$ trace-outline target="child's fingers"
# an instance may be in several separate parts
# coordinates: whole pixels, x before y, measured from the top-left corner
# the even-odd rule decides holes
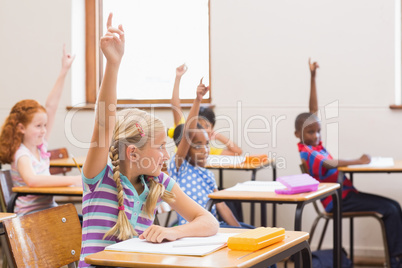
[[[202,84],[203,78],[203,76],[200,81],[200,84]]]
[[[309,65],[311,65],[311,58],[310,56],[308,61]]]
[[[124,42],[125,42],[124,30],[122,24],[121,24],[118,26],[119,30],[123,33],[118,35],[120,35],[120,39]]]
[[[107,28],[108,28],[112,26],[112,21],[113,13],[109,13],[108,19],[107,22]]]
[[[106,30],[110,33],[115,33],[121,35],[119,36],[124,35],[124,32],[121,30],[117,28],[113,27],[110,27]]]

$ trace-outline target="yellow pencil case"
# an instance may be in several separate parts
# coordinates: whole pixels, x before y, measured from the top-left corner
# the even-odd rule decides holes
[[[283,228],[264,227],[260,227],[255,229],[249,230],[234,236],[228,238],[227,245],[229,249],[235,250],[250,251],[254,251],[281,241],[285,239],[285,229]]]

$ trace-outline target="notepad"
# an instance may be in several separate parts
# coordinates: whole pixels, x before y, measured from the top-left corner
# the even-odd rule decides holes
[[[278,194],[295,194],[299,193],[315,191],[318,189],[319,183],[316,179],[307,174],[297,174],[299,175],[294,175],[281,177],[277,179],[281,183],[286,186],[286,189],[277,189],[274,191]]]
[[[228,238],[237,234],[238,233],[220,233],[209,237],[186,237],[175,241],[158,243],[153,243],[137,238],[132,238],[106,247],[105,250],[114,251],[121,251],[143,253],[152,253],[163,254],[180,255],[203,256],[225,247],[226,247]]]
[[[277,189],[284,189],[287,187],[280,182],[276,181],[246,181],[248,182],[238,183],[234,186],[226,189],[226,191],[240,191],[261,192],[273,192]]]
[[[390,167],[394,166],[394,161],[392,157],[373,157],[372,156],[371,161],[369,164],[355,165],[349,165],[348,167],[358,168],[369,167]]]

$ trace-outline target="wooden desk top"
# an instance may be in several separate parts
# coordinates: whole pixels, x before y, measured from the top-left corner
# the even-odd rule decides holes
[[[338,169],[339,171],[348,172],[402,172],[402,160],[394,160],[394,166],[390,167],[347,167],[349,166],[343,167],[339,167]]]
[[[305,241],[309,239],[309,234],[305,232],[285,231],[286,238],[283,241],[253,252],[247,251],[239,251],[231,250],[226,247],[202,257],[196,256],[165,255],[161,254],[137,253],[109,251],[102,251],[85,257],[85,261],[93,265],[128,267],[157,267],[172,268],[176,267],[185,268],[183,267],[191,268],[195,267],[222,268],[249,267],[269,258]],[[246,231],[246,229],[225,229],[221,228],[219,232],[229,232],[233,233]]]
[[[0,213],[0,222],[2,222],[4,220],[16,217],[17,215],[14,213]]]
[[[325,194],[332,191],[340,188],[339,183],[320,183],[317,191],[297,194],[288,195],[284,194],[277,194],[274,192],[261,192],[241,191],[237,191],[223,190],[209,194],[208,197],[211,199],[237,200],[262,201],[290,202],[301,202],[309,200]]]
[[[12,190],[13,192],[25,194],[37,194],[41,195],[45,194],[52,195],[56,195],[77,196],[82,196],[83,192],[83,190],[81,186],[64,187],[35,187],[21,186],[19,187],[13,187]]]
[[[273,163],[273,160],[268,159],[268,160],[262,163],[242,163],[237,165],[221,163],[214,163],[206,166],[206,168],[213,169],[221,169],[219,168],[228,169],[242,170],[259,169],[268,166],[272,163]],[[50,167],[76,167],[76,165],[73,160],[72,158],[61,158],[63,159],[58,159],[50,160]],[[85,162],[86,157],[84,156],[80,156],[82,157],[75,157],[75,159],[80,167],[82,167]]]
[[[72,158],[60,158],[62,159],[58,159],[50,160],[50,167],[76,167],[76,165],[73,160]],[[82,167],[84,163],[86,158],[85,156],[80,156],[82,157],[75,157],[75,159],[80,167]]]
[[[258,169],[271,165],[272,162],[273,164],[273,160],[269,159],[268,160],[261,163],[250,163],[232,164],[218,163],[208,164],[204,167],[206,168],[211,169],[225,169],[244,170]]]

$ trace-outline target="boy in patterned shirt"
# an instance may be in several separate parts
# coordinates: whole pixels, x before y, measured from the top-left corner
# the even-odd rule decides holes
[[[298,115],[295,122],[295,136],[300,139],[298,147],[303,164],[305,165],[309,174],[321,182],[337,182],[338,174],[338,167],[357,164],[366,164],[370,162],[370,156],[363,154],[360,158],[353,160],[348,160],[334,159],[321,144],[321,124],[316,114],[318,111],[318,105],[315,78],[318,66],[317,62],[311,63],[309,59],[309,64],[311,75],[310,99],[309,104],[310,112]],[[344,175],[342,189],[342,208],[343,212],[367,211],[375,211],[383,215],[382,219],[385,225],[388,245],[392,268],[402,267],[401,257],[402,253],[402,212],[399,203],[389,198],[357,191],[353,186],[350,180]],[[321,200],[327,212],[331,212],[333,208],[332,197],[328,197]]]

